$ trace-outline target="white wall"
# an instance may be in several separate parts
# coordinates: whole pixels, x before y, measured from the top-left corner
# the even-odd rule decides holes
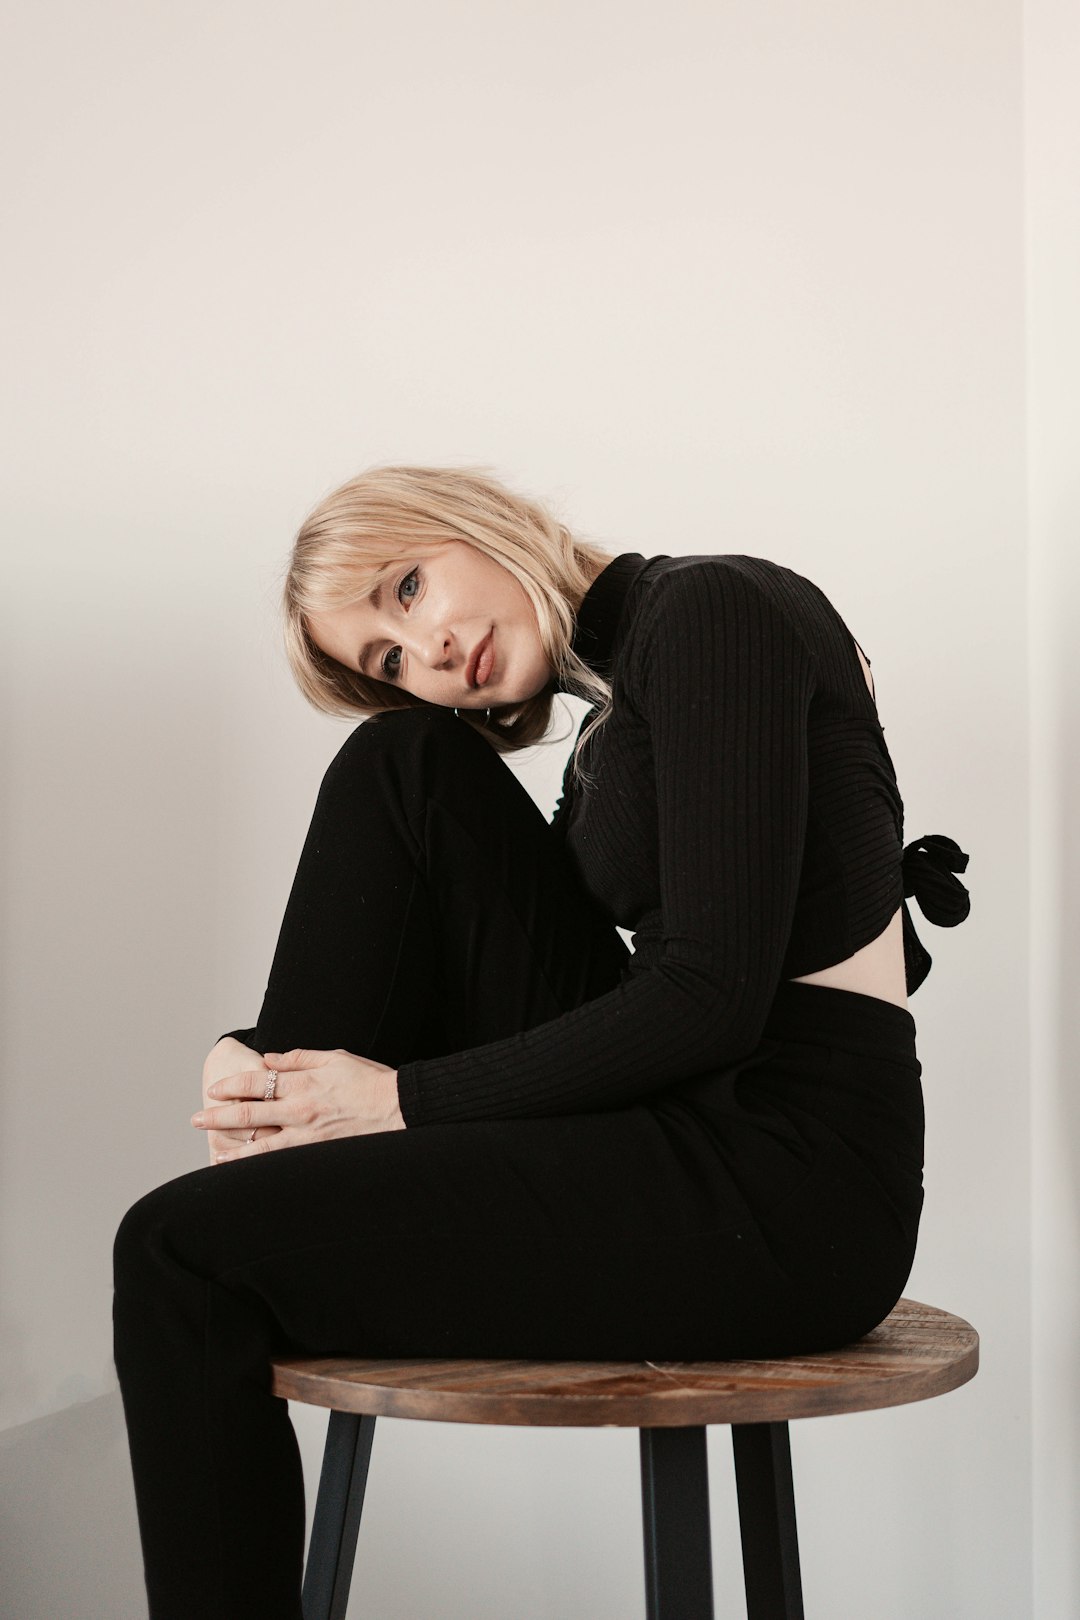
[[[1080,644],[1076,635],[1080,610],[1080,307],[1080,213],[1076,203],[1080,167],[1080,105],[1075,92],[1080,60],[1080,12],[1066,0],[1030,0],[1025,12],[1026,221],[1028,344],[1030,733],[1031,739],[1031,989],[1033,1168],[1033,1318],[1035,1615],[1057,1618],[1080,1614],[1080,1288],[1080,1094],[1076,1055],[1080,1047],[1080,1012],[1075,991],[1080,971],[1080,863],[1075,846],[1080,814]]]
[[[1026,84],[1020,3],[806,4],[522,4],[208,5],[162,11],[113,0],[90,9],[47,2],[12,19],[0,106],[7,142],[4,694],[6,800],[0,1350],[4,1365],[0,1479],[27,1499],[67,1460],[62,1513],[73,1549],[90,1535],[102,1490],[112,1506],[112,1589],[24,1545],[8,1579],[19,1619],[140,1620],[142,1605],[130,1488],[118,1468],[95,1472],[99,1435],[118,1435],[109,1317],[110,1238],[124,1209],[146,1189],[203,1161],[189,1125],[203,1054],[222,1029],[254,1019],[316,786],[346,727],[312,714],[292,688],[276,638],[276,586],[294,526],[320,493],[374,461],[478,461],[559,504],[568,520],[614,550],[756,552],[805,572],[828,592],[868,652],[907,811],[907,836],[945,831],[970,852],[971,919],[954,933],[921,926],[935,969],[913,1002],[928,1105],[927,1205],[910,1294],[966,1315],[983,1333],[984,1365],[973,1385],[923,1407],[795,1426],[793,1440],[808,1610],[833,1617],[946,1619],[1068,1615],[1064,1510],[1033,1611],[1030,992],[1042,1019],[1035,1103],[1039,1222],[1065,1220],[1033,1317],[1040,1332],[1077,1331],[1050,1298],[1076,1239],[1061,1075],[1068,1034],[1061,961],[1065,841],[1068,641],[1064,420],[1068,372],[1051,355],[1065,285],[1054,279],[1054,222],[1070,187],[1041,97],[1069,81],[1058,44],[1065,0],[1031,0]],[[385,1423],[379,1431],[356,1616],[458,1615],[558,1619],[643,1613],[634,1436],[521,1434]],[[1051,1416],[1076,1367],[1035,1340],[1042,1497],[1078,1486]],[[718,1609],[739,1605],[740,1580],[726,1435],[712,1433]],[[1031,279],[1035,478],[1026,485],[1025,268]],[[521,766],[547,808],[565,749]],[[1029,934],[1029,818],[1044,842]],[[1025,212],[1023,99],[1036,114]],[[314,1468],[320,1420],[303,1412],[297,1426]],[[1045,707],[1028,707],[1028,645]],[[1036,591],[1026,617],[1029,520]]]

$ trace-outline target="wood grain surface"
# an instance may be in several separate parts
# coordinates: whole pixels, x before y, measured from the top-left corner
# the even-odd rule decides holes
[[[314,1358],[278,1359],[273,1364],[273,1393],[296,1401],[350,1412],[428,1420],[502,1425],[655,1427],[768,1422],[876,1409],[925,1400],[959,1387],[978,1371],[979,1337],[968,1321],[930,1306],[903,1298],[877,1329],[851,1345],[835,1351],[776,1359],[717,1362],[626,1362]]]

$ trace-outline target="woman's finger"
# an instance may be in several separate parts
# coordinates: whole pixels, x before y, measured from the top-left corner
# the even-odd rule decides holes
[[[322,1066],[341,1053],[342,1049],[327,1050],[309,1049],[293,1049],[285,1053],[264,1053],[264,1060],[269,1067],[279,1071],[283,1070],[294,1071],[298,1069],[315,1068]]]
[[[267,1071],[265,1067],[258,1069],[249,1069],[221,1076],[213,1082],[214,1086],[227,1088],[248,1083],[260,1092],[267,1079]],[[206,1092],[210,1091],[212,1087],[203,1087]]]
[[[250,1098],[265,1099],[269,1076],[266,1070],[241,1072],[234,1076],[225,1077],[206,1087],[205,1094],[208,1098],[237,1099]],[[295,1077],[291,1076],[284,1077],[278,1074],[272,1092],[274,1098],[280,1097]]]
[[[241,1145],[251,1138],[251,1128],[244,1130],[237,1129],[221,1131],[216,1128],[207,1132],[208,1144],[212,1151],[226,1148],[231,1144]],[[281,1130],[280,1126],[262,1126],[258,1128],[263,1136],[272,1130],[275,1135]]]
[[[233,1148],[216,1156],[215,1163],[219,1164],[235,1160],[252,1157],[267,1152],[280,1150],[282,1132],[277,1132],[258,1137],[257,1139],[238,1148]]]
[[[228,1103],[201,1111],[192,1116],[191,1123],[195,1128],[220,1130],[239,1129],[251,1130],[260,1126],[283,1125],[290,1123],[287,1107],[283,1102],[259,1100]]]

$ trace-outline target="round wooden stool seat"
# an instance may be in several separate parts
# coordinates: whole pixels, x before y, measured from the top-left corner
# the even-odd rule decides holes
[[[872,1333],[837,1351],[773,1359],[714,1362],[598,1362],[497,1359],[431,1359],[283,1358],[273,1361],[273,1394],[331,1410],[304,1580],[304,1620],[345,1620],[375,1423],[381,1417],[478,1424],[590,1427],[617,1426],[639,1428],[647,1620],[713,1620],[706,1426],[730,1424],[738,1495],[748,1620],[804,1620],[788,1427],[792,1419],[863,1411],[921,1401],[953,1390],[976,1375],[979,1337],[969,1323],[940,1309],[904,1299]]]
[[[273,1393],[301,1402],[354,1413],[427,1420],[499,1425],[663,1427],[771,1422],[876,1409],[924,1400],[952,1390],[972,1378],[978,1367],[978,1334],[965,1320],[942,1310],[904,1298],[882,1324],[858,1342],[836,1351],[772,1360],[682,1363],[477,1360],[281,1359],[274,1362]]]

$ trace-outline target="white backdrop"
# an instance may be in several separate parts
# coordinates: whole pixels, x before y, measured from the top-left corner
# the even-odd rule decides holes
[[[906,808],[906,837],[945,831],[970,852],[971,919],[953,932],[916,921],[935,967],[912,1003],[928,1101],[927,1200],[910,1294],[967,1316],[983,1333],[983,1369],[968,1388],[920,1407],[795,1426],[792,1438],[808,1611],[835,1620],[1013,1620],[1075,1613],[1075,1324],[1067,1293],[1075,1230],[1066,1063],[1075,860],[1062,870],[1075,580],[1069,366],[1076,359],[1074,194],[1076,23],[1061,0],[874,5],[690,0],[672,11],[605,0],[261,6],[246,0],[162,10],[117,0],[89,8],[46,1],[11,20],[0,109],[5,131],[4,844],[0,1484],[9,1612],[20,1620],[144,1620],[145,1606],[110,1338],[110,1245],[120,1215],[145,1190],[204,1161],[189,1123],[204,1053],[222,1029],[253,1022],[318,781],[348,725],[315,715],[292,688],[276,629],[277,586],[294,527],[320,494],[374,461],[484,462],[614,552],[755,552],[820,583],[868,653]],[[644,1614],[634,1434],[521,1432],[385,1423],[377,1436],[353,1619],[567,1620]],[[726,1436],[711,1433],[717,1611],[740,1613],[738,1543]],[[515,762],[545,810],[553,803],[566,745]],[[296,1415],[313,1487],[321,1419]]]

